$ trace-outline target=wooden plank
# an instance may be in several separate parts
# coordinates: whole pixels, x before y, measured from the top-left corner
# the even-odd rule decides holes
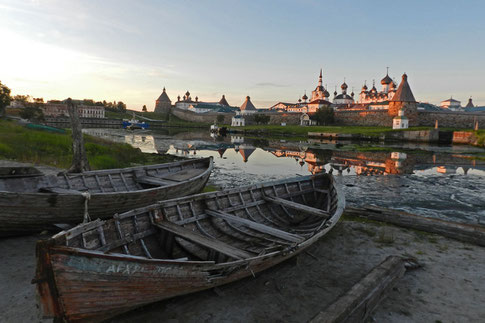
[[[129,187],[124,176],[123,172],[121,172],[119,173],[123,183],[126,188],[127,191],[130,191]]]
[[[155,222],[154,225],[164,230],[172,233],[185,239],[202,246],[216,251],[235,259],[245,259],[253,257],[247,252],[234,247],[221,241],[213,239],[208,238],[204,236],[197,232],[195,232],[171,222],[167,221]]]
[[[206,209],[206,214],[220,218],[221,218],[227,221],[244,225],[256,231],[274,236],[287,241],[298,243],[303,242],[304,238],[297,235],[286,232],[263,224],[242,218],[223,212],[215,210]]]
[[[361,280],[346,293],[323,311],[317,314],[309,323],[358,322],[365,322],[368,317],[386,295],[386,294],[405,273],[405,262],[401,257],[393,256],[389,256],[381,263],[373,269]]]
[[[467,224],[463,223],[452,222],[434,218],[427,218],[401,211],[388,209],[380,207],[366,206],[363,208],[346,208],[344,212],[348,215],[379,221],[390,223],[401,227],[410,228],[418,230],[437,234],[457,240],[482,246],[485,246],[485,227],[480,225]]]
[[[61,187],[41,187],[40,189],[39,187],[39,192],[46,193],[68,194],[70,194],[81,195],[83,192],[77,190],[60,188]]]
[[[160,177],[163,179],[165,179],[178,182],[184,181],[191,178],[203,173],[205,169],[199,168],[194,168],[192,169],[184,169],[180,171],[174,172]]]
[[[100,182],[99,178],[97,174],[94,174],[94,177],[98,186],[101,191],[101,192],[105,192]]]
[[[111,174],[108,174],[108,178],[112,187],[115,192],[118,191],[116,186],[113,181]]]
[[[315,208],[305,205],[291,201],[276,197],[271,196],[265,196],[264,199],[265,201],[276,204],[296,210],[302,212],[321,217],[325,219],[329,218],[330,214],[320,209]]]
[[[150,176],[139,176],[141,177],[136,177],[136,181],[141,184],[144,184],[158,186],[166,186],[176,184],[176,183],[172,181],[168,181],[162,180],[158,178]]]

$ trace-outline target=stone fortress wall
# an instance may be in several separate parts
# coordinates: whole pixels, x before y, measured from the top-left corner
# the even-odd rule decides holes
[[[416,121],[410,123],[410,127],[421,126],[434,126],[437,119],[439,127],[464,128],[473,128],[475,120],[478,121],[480,128],[485,127],[485,114],[483,113],[443,112],[434,112],[418,111]],[[393,116],[389,114],[387,110],[337,110],[335,113],[335,120],[337,125],[361,126],[378,126],[391,127]],[[234,113],[196,113],[191,111],[172,108],[171,113],[183,120],[207,123],[214,123],[217,119],[218,114],[224,116],[223,124],[230,124]],[[301,113],[291,113],[269,112],[264,114],[270,116],[269,124],[274,125],[278,125],[282,123],[289,125],[299,125],[300,121]],[[245,116],[248,124],[253,124],[252,115]]]
[[[417,111],[417,118],[416,122],[410,122],[410,127],[423,126],[434,126],[437,119],[439,127],[464,128],[473,128],[475,121],[478,121],[480,129],[481,128],[485,127],[485,113],[470,113],[450,111],[437,112]],[[337,124],[342,125],[365,126],[382,126],[391,127],[393,117],[388,114],[387,110],[354,110],[346,111],[343,110],[335,112],[335,119]]]

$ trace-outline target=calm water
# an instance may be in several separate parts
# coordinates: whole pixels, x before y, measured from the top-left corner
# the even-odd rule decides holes
[[[118,142],[126,142],[148,153],[164,153],[195,158],[213,156],[216,166],[209,183],[225,188],[293,176],[314,174],[323,172],[332,173],[343,186],[348,205],[364,205],[369,204],[383,206],[429,216],[485,224],[485,162],[471,158],[476,154],[485,152],[483,149],[465,146],[437,146],[410,144],[392,146],[372,144],[340,143],[316,140],[299,141],[245,137],[238,135],[229,135],[225,137],[211,137],[208,131],[175,132],[169,133],[146,131],[132,132],[116,129],[85,129],[87,133]]]

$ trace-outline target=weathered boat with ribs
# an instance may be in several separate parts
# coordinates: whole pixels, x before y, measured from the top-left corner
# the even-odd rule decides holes
[[[77,322],[100,321],[146,304],[228,283],[258,273],[295,255],[311,245],[328,232],[337,223],[344,209],[344,197],[331,175],[324,174],[256,185],[235,189],[201,194],[170,200],[116,215],[112,219],[93,221],[59,233],[50,239],[37,242],[37,271],[34,279],[45,317],[53,317],[60,321]]]
[[[163,164],[116,169],[83,172],[78,174],[60,173],[56,175],[45,175],[33,172],[23,176],[13,176],[19,173],[10,171],[0,178],[0,237],[10,236],[40,231],[58,223],[79,224],[88,216],[92,219],[110,217],[114,214],[149,205],[161,200],[198,193],[203,189],[213,168],[213,161],[211,157],[201,159],[193,159]]]

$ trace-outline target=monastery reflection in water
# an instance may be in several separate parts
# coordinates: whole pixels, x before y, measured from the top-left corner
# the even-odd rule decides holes
[[[338,149],[331,149],[308,147],[308,143],[283,142],[275,140],[245,139],[244,137],[231,135],[228,141],[220,139],[214,142],[192,142],[180,145],[174,145],[175,154],[182,155],[196,155],[198,151],[217,151],[221,159],[229,148],[239,154],[243,163],[248,163],[251,155],[259,148],[278,158],[292,158],[302,167],[306,166],[310,174],[326,173],[342,174],[349,173],[368,176],[375,175],[410,174],[416,171],[436,168],[436,172],[444,174],[455,174],[460,167],[465,175],[472,169],[485,170],[485,163],[478,164],[474,159],[443,153],[439,154],[423,151],[417,154],[396,151],[392,152],[386,151],[367,151],[363,152]]]
[[[307,169],[309,173],[314,174],[323,173],[367,175],[411,174],[418,171],[447,174],[461,173],[466,175],[470,169],[478,170],[485,175],[485,162],[473,159],[466,156],[447,153],[440,153],[423,150],[416,151],[383,151],[382,147],[360,147],[361,152],[353,146],[348,146],[326,141],[297,142],[265,139],[246,138],[239,135],[232,135],[225,137],[210,136],[207,132],[183,132],[173,135],[165,136],[149,133],[122,133],[108,129],[85,129],[86,133],[114,141],[127,143],[149,153],[166,153],[190,157],[215,155],[216,160],[231,158],[231,163],[239,163],[250,166],[258,163],[267,168],[276,167],[274,158],[287,160],[292,159],[298,164],[300,169]],[[279,168],[292,163],[280,164]]]

